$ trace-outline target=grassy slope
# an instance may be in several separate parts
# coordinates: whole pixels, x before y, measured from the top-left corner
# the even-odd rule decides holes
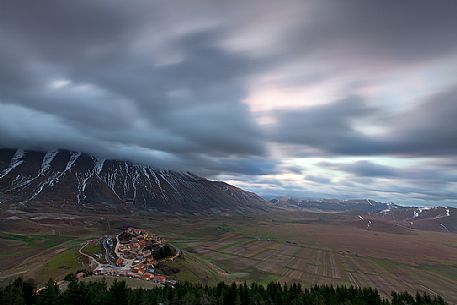
[[[77,237],[67,235],[17,234],[9,232],[0,232],[0,246],[3,247],[5,255],[0,255],[0,267],[4,270],[0,278],[0,283],[5,282],[20,275],[24,277],[29,277],[33,278],[40,284],[46,282],[49,277],[60,278],[69,272],[79,269],[83,266],[80,261],[79,255],[77,251],[80,242]]]
[[[76,248],[71,248],[73,249],[68,249],[50,258],[36,273],[36,278],[38,282],[44,282],[50,278],[59,279],[65,276],[66,274],[71,273],[84,268],[85,267],[79,254]]]
[[[0,232],[0,240],[15,241],[19,242],[29,247],[36,249],[46,249],[51,248],[67,240],[72,239],[72,237],[68,236],[44,235],[33,235],[17,234],[6,232]]]

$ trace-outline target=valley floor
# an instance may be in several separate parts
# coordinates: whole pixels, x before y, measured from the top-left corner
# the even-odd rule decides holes
[[[89,262],[77,252],[85,241],[106,234],[112,234],[127,226],[136,226],[155,232],[183,250],[183,256],[168,265],[169,269],[180,270],[169,277],[177,280],[212,284],[222,280],[228,282],[248,282],[256,281],[265,283],[270,281],[299,282],[306,286],[317,284],[338,284],[377,287],[383,296],[388,296],[392,290],[413,292],[418,291],[442,295],[450,304],[457,303],[457,234],[415,230],[404,232],[373,230],[357,227],[334,216],[314,213],[290,213],[286,211],[255,216],[190,216],[133,214],[129,216],[101,214],[86,215],[62,214],[59,219],[55,214],[17,213],[17,218],[11,219],[11,212],[1,211],[0,216],[0,282],[6,283],[17,276],[34,278],[39,284],[51,277],[59,279],[68,273],[89,267]]]

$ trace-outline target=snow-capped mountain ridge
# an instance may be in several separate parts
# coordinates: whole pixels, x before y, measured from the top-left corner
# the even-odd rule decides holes
[[[145,207],[163,210],[224,209],[255,208],[263,207],[264,203],[263,199],[254,194],[219,181],[211,181],[188,172],[181,172],[169,170],[157,169],[150,166],[124,161],[110,160],[81,153],[61,150],[45,152],[38,152],[19,150],[0,149],[0,195],[3,202],[19,202],[26,203],[38,201],[54,202],[81,205],[102,203],[110,205],[125,205],[135,207]]]
[[[343,217],[348,215],[352,217],[354,224],[362,228],[369,229],[376,229],[389,230],[394,227],[406,229],[408,231],[416,229],[443,232],[457,232],[457,209],[446,206],[425,207],[403,206],[388,202],[380,202],[369,199],[358,199],[348,200],[328,199],[310,200],[279,197],[271,200],[270,203],[275,207],[283,209],[322,213],[343,215]]]
[[[378,202],[370,199],[355,199],[349,200],[327,199],[320,199],[316,200],[306,199],[282,198],[280,197],[271,200],[270,202],[279,207],[290,208],[294,208],[327,212],[341,212],[360,211],[372,213],[383,213],[388,212],[399,207],[397,204],[391,203]]]

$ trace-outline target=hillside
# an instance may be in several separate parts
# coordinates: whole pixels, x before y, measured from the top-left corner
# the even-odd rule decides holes
[[[95,209],[99,208],[134,209],[174,212],[208,212],[217,213],[227,211],[243,211],[251,209],[261,209],[265,207],[265,201],[254,193],[248,192],[223,182],[217,181],[211,181],[188,172],[182,172],[157,169],[150,166],[117,160],[108,160],[78,152],[60,150],[47,152],[0,149],[0,202],[5,203],[21,203],[27,205],[38,203],[57,205],[78,206]]]
[[[385,203],[367,199],[345,200],[332,199],[310,200],[281,197],[270,200],[270,204],[276,208],[290,210],[299,210],[305,212],[325,214],[327,220],[331,219],[338,223],[346,222],[360,228],[364,228],[370,230],[392,232],[406,232],[416,229],[429,231],[448,232],[457,232],[457,209],[446,206],[426,207],[402,206],[392,203]]]
[[[312,200],[283,197],[279,197],[271,200],[270,203],[277,207],[284,208],[298,208],[300,209],[318,212],[333,212],[337,213],[346,212],[361,212],[374,213],[383,211],[392,207],[396,208],[398,206],[392,203],[386,203],[374,201],[369,199],[349,200],[327,199]]]

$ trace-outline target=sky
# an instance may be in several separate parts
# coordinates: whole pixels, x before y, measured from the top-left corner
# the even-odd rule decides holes
[[[60,148],[146,163],[157,167],[191,171],[210,178],[222,180],[264,196],[287,196],[305,198],[367,198],[404,204],[457,205],[457,1],[399,0],[299,0],[272,1],[264,0],[201,1],[197,0],[130,1],[80,0],[38,1],[2,0],[0,7],[0,147],[46,150]]]

